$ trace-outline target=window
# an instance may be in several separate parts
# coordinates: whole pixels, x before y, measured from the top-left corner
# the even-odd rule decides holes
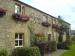
[[[22,14],[25,15],[25,8],[26,7],[22,6]]]
[[[43,16],[43,22],[46,22],[46,18],[47,17]]]
[[[17,4],[15,6],[15,13],[21,13],[21,6]]]
[[[51,41],[51,34],[48,34],[48,41]]]
[[[15,47],[23,47],[23,38],[24,34],[22,33],[15,33]]]

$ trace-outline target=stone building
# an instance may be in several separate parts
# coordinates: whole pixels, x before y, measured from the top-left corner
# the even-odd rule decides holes
[[[69,36],[70,38],[70,24],[60,19],[59,17],[57,18],[46,13],[27,4],[22,2],[18,0],[0,0],[0,48],[8,48],[6,49],[11,50],[17,47],[29,47],[31,46],[31,42],[34,42],[34,38],[32,37],[36,36],[36,40],[37,42],[42,41],[46,42],[46,41],[50,40],[51,41],[56,41],[56,43],[61,42],[63,42],[67,40],[67,38],[70,39]],[[65,30],[66,28],[67,30],[67,31]],[[60,38],[61,40],[61,41],[59,40]],[[61,31],[64,30],[63,32]],[[63,34],[60,33],[62,32]],[[69,37],[66,36],[68,35]],[[61,29],[62,28],[64,29]]]

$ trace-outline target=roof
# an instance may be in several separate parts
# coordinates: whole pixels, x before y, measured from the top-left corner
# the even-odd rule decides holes
[[[19,0],[14,0],[22,4],[34,9],[47,15],[52,17],[53,18],[58,19],[59,21],[59,18],[57,18],[45,12],[43,12],[43,11],[36,8],[30,5],[23,2]],[[71,24],[63,20],[64,22],[70,25]],[[61,18],[60,21],[61,20],[62,20]]]

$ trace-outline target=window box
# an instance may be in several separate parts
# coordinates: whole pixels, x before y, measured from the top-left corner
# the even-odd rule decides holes
[[[13,18],[18,21],[22,21],[26,22],[30,19],[29,18],[28,16],[15,13],[14,15],[13,13]]]
[[[63,31],[66,31],[67,30],[65,26],[62,25],[62,27],[61,25],[59,29]]]
[[[53,28],[57,28],[57,25],[53,24],[52,27]]]
[[[50,25],[50,23],[46,22],[42,22],[42,25],[46,27],[49,27]]]
[[[2,8],[0,8],[0,16],[1,16],[5,15],[7,10],[6,10]]]
[[[35,33],[35,36],[42,37],[44,36],[44,33]]]

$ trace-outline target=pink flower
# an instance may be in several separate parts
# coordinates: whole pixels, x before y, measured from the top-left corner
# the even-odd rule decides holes
[[[29,20],[29,17],[25,15],[18,14],[14,14],[13,17],[17,20],[21,21],[25,21],[25,22]]]
[[[0,8],[0,13],[4,13],[8,10],[6,10],[2,8]]]

